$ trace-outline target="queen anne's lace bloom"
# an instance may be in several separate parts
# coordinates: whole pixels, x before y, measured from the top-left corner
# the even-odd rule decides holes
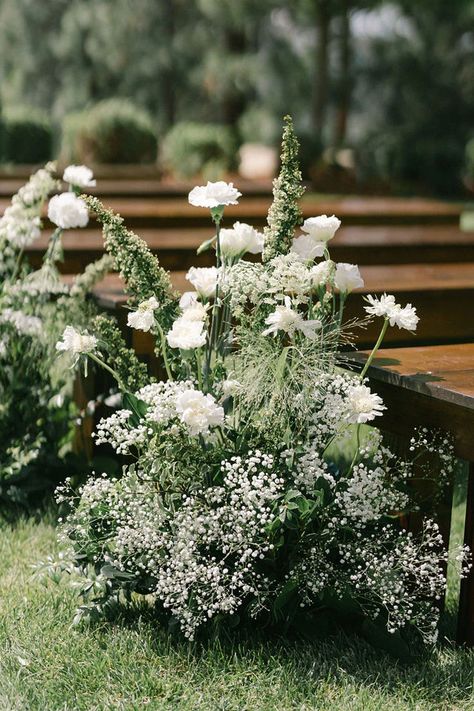
[[[238,199],[242,195],[233,185],[233,183],[227,183],[223,181],[212,182],[208,182],[206,186],[197,186],[190,191],[189,196],[189,203],[194,206],[209,208],[214,208],[222,206],[238,204]]]

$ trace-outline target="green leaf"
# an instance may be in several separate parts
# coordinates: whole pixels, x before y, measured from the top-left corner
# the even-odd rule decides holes
[[[134,395],[127,392],[123,394],[122,402],[124,409],[131,410],[133,414],[130,420],[132,425],[137,425],[141,419],[145,416],[148,409],[148,405],[144,402],[140,400]]]
[[[198,255],[210,249],[215,241],[216,241],[216,236],[213,236],[213,237],[203,242],[198,248],[196,252],[197,256]]]
[[[280,592],[276,598],[273,607],[274,611],[277,612],[284,608],[294,596],[297,587],[297,583],[294,579],[289,579],[285,584]]]

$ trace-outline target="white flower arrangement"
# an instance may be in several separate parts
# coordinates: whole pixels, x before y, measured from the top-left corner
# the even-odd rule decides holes
[[[124,386],[126,370],[116,371],[123,408],[98,424],[97,441],[126,456],[121,479],[91,478],[77,493],[61,488],[58,499],[71,498],[72,508],[62,525],[61,539],[75,560],[76,586],[83,592],[82,614],[101,611],[122,592],[151,595],[163,615],[177,622],[189,640],[208,624],[225,624],[227,619],[288,625],[306,616],[328,615],[338,601],[350,599],[360,615],[384,624],[389,633],[415,627],[426,642],[434,642],[448,556],[435,523],[426,515],[422,535],[410,534],[397,523],[397,512],[417,507],[405,485],[415,472],[413,461],[402,462],[389,451],[376,431],[363,426],[382,417],[386,409],[380,397],[369,388],[364,377],[389,325],[413,329],[418,319],[412,305],[398,306],[392,296],[369,297],[368,316],[383,318],[381,334],[361,374],[345,371],[337,351],[344,334],[344,308],[350,293],[364,285],[357,265],[333,263],[327,246],[341,224],[337,217],[317,216],[303,222],[304,239],[293,235],[301,220],[297,200],[302,193],[291,121],[285,127],[281,177],[275,182],[274,199],[264,240],[250,226],[239,223],[221,230],[226,205],[237,203],[239,190],[221,181],[192,189],[189,203],[208,208],[215,228],[216,266],[189,269],[187,277],[195,290],[174,299],[154,258],[96,199],[85,198],[106,227],[107,242],[121,272],[132,280],[136,309],[129,317],[130,324],[155,334],[168,379],[134,388]],[[61,345],[107,366],[107,342],[99,353],[87,335],[70,333]],[[448,476],[451,449],[446,438],[438,447],[426,438],[412,441],[418,476],[423,475],[419,452],[429,446]],[[343,463],[335,461],[331,449],[351,445],[351,455]],[[253,263],[241,259],[246,252],[259,253],[263,246],[263,262]],[[95,597],[92,576],[101,576],[100,594]]]

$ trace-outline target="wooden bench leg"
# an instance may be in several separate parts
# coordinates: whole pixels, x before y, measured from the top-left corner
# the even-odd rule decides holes
[[[461,581],[457,633],[457,643],[469,646],[474,646],[474,566],[468,576]],[[465,521],[464,542],[469,549],[473,560],[474,558],[474,462],[469,462],[469,473]]]

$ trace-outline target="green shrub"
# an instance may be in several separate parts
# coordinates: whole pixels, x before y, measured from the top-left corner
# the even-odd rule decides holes
[[[6,112],[2,122],[0,144],[2,160],[7,163],[24,164],[33,164],[45,162],[52,157],[53,138],[51,125],[46,117],[28,107],[22,107]]]
[[[466,177],[470,182],[474,182],[474,138],[471,138],[468,142],[466,146],[465,153],[465,171]]]
[[[232,130],[225,126],[214,124],[205,124],[190,122],[182,122],[175,125],[165,137],[163,145],[163,159],[165,166],[177,176],[189,178],[199,174],[209,179],[215,179],[235,167],[236,141]]]
[[[111,99],[98,103],[89,110],[67,116],[63,123],[62,148],[62,159],[67,162],[116,164],[139,163],[152,163],[156,160],[157,140],[150,117],[147,112],[127,100]]]

